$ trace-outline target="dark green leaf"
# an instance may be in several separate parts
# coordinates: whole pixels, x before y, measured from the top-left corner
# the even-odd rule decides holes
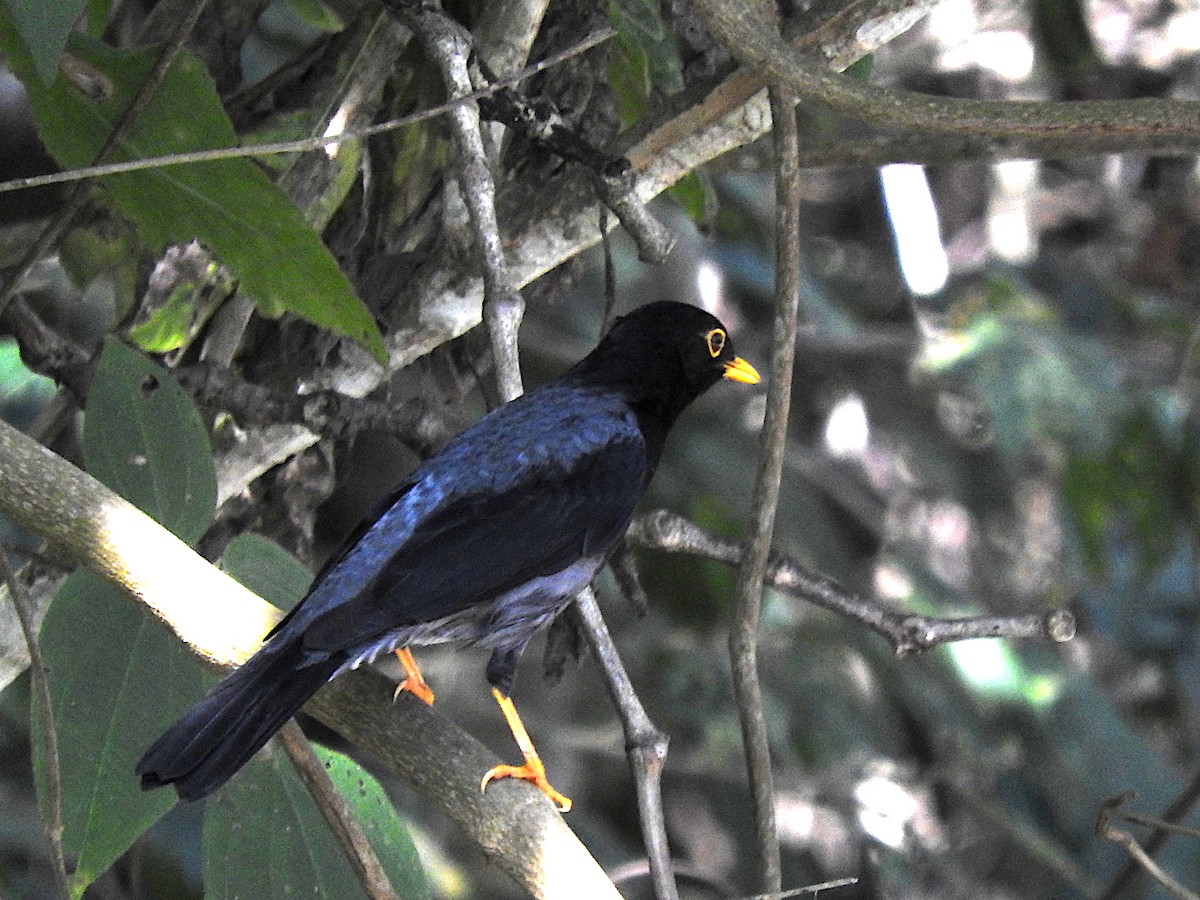
[[[687,174],[667,191],[668,195],[680,205],[688,216],[701,228],[710,228],[716,216],[716,194],[708,180],[694,170]]]
[[[135,764],[150,743],[191,703],[198,699],[212,679],[196,658],[179,652],[178,640],[98,577],[81,570],[70,577],[51,604],[41,628],[41,648],[49,667],[63,789],[64,850],[77,864],[72,880],[74,897],[124,853],[141,832],[172,806],[176,799],[172,791],[141,792],[134,771]],[[35,762],[41,799],[45,801],[45,760],[38,755]],[[33,747],[40,752],[43,742],[34,740]]]
[[[101,184],[114,203],[137,223],[143,239],[154,249],[195,238],[206,244],[238,277],[243,291],[255,299],[262,314],[274,317],[287,311],[363,343],[381,361],[384,357],[382,337],[369,311],[356,297],[334,259],[285,194],[252,161],[241,159],[166,167],[105,178]],[[93,97],[61,79],[50,89],[35,83],[31,57],[0,23],[0,51],[7,53],[14,72],[25,81],[43,139],[54,158],[66,169],[89,165],[158,59],[157,48],[121,52],[80,34],[72,35],[67,50],[92,70]],[[234,146],[238,141],[207,73],[195,57],[185,52],[176,60],[150,104],[112,157],[115,161]]]
[[[305,595],[313,576],[298,560],[277,544],[267,538],[252,534],[243,534],[229,543],[219,563],[221,569],[263,598],[283,610],[289,610]]]
[[[216,484],[207,434],[189,397],[181,390],[169,372],[113,338],[106,342],[90,391],[83,433],[85,459],[90,473],[190,544],[198,539],[211,523],[215,508]]]
[[[59,58],[75,23],[86,5],[87,0],[3,0],[3,5],[7,7],[14,28],[32,58],[37,75],[43,85],[51,85],[55,80]]]
[[[337,898],[362,896],[362,890],[315,804],[282,751],[276,750],[255,758],[209,801],[203,826],[205,898],[312,896]],[[430,892],[408,833],[376,781],[347,757],[317,748],[334,779],[350,801],[399,896],[407,898],[427,898]]]

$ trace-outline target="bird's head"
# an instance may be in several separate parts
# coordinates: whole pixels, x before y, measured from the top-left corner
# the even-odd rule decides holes
[[[655,302],[641,307],[618,319],[594,351],[574,369],[576,374],[598,385],[618,388],[631,404],[658,407],[667,425],[691,402],[723,378],[749,384],[757,383],[761,378],[750,364],[736,355],[728,331],[717,318],[697,307],[677,302]]]

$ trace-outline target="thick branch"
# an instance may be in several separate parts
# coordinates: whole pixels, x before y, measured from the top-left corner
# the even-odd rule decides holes
[[[773,82],[794,92],[800,100],[820,103],[847,116],[877,125],[929,133],[976,136],[987,139],[1055,138],[1060,155],[1095,154],[1097,142],[1110,140],[1115,136],[1152,135],[1160,138],[1200,138],[1200,103],[1157,99],[1061,102],[1028,102],[971,100],[923,95],[877,87],[834,74],[785,41],[769,22],[757,19],[742,0],[695,0],[695,8],[708,27],[735,57]]]

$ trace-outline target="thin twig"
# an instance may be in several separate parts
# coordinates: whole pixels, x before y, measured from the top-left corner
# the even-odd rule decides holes
[[[494,94],[546,69],[561,63],[611,39],[616,33],[611,27],[595,31],[576,44],[478,90],[430,108],[368,127],[345,131],[335,135],[173,154],[92,166],[68,171],[14,179],[0,182],[0,193],[91,178],[193,163],[321,150],[345,142],[360,140],[441,116],[449,112],[456,106]]]
[[[1135,863],[1160,884],[1173,896],[1185,900],[1200,900],[1200,895],[1178,882],[1159,866],[1150,855],[1129,832],[1116,827],[1113,823],[1113,819],[1124,815],[1120,808],[1135,795],[1130,791],[1103,803],[1098,814],[1095,829],[1097,836],[1113,842],[1124,848]]]
[[[103,163],[128,134],[157,91],[203,11],[207,0],[197,0],[182,19],[171,38],[165,45],[154,66],[97,154],[94,163]],[[11,274],[9,280],[0,290],[0,317],[4,313],[33,266],[57,241],[84,204],[86,196],[82,185],[77,185],[63,201],[57,213],[29,248]]]
[[[1188,815],[1200,798],[1200,770],[1196,770],[1190,781],[1162,815],[1161,819],[1145,842],[1144,848],[1147,853],[1155,856],[1171,835],[1165,825],[1174,825]],[[1119,896],[1123,896],[1140,869],[1136,861],[1131,859],[1099,898],[1099,900],[1116,900]]]
[[[6,548],[0,542],[0,569],[26,641],[30,662],[31,691],[40,721],[43,744],[43,767],[45,790],[44,829],[59,895],[65,900],[71,896],[70,881],[67,873],[63,848],[62,787],[58,738],[47,667],[41,652],[32,608],[27,595],[12,567]]]
[[[666,832],[662,803],[661,780],[670,738],[653,724],[641,703],[624,667],[601,614],[593,590],[589,587],[579,594],[573,607],[589,645],[599,664],[611,697],[622,721],[629,763],[636,780],[640,818],[657,900],[677,900],[678,894]]]
[[[901,656],[923,651],[943,643],[978,638],[1039,638],[1060,642],[1072,639],[1075,631],[1075,617],[1063,608],[1042,614],[951,618],[909,614],[857,596],[830,579],[812,571],[784,554],[773,552],[769,557],[764,582],[823,608],[864,625],[885,638]],[[674,513],[659,509],[635,517],[625,538],[634,545],[672,552],[693,554],[731,565],[741,565],[743,547],[734,539],[709,531]]]
[[[372,900],[398,900],[398,895],[365,833],[346,799],[334,784],[328,771],[293,718],[278,732],[277,737],[345,855],[362,887],[366,896]]]
[[[740,563],[735,599],[734,623],[729,637],[735,698],[738,704],[754,809],[758,855],[758,876],[763,891],[780,891],[782,874],[775,820],[774,793],[768,736],[757,669],[757,633],[763,588],[777,509],[786,440],[799,305],[800,264],[799,229],[799,154],[794,102],[786,93],[771,89],[771,100],[776,161],[776,306],[772,358],[765,417],[753,498],[755,520]]]

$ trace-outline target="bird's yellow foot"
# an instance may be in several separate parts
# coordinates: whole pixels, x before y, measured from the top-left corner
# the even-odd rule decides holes
[[[489,782],[494,779],[512,777],[527,781],[534,785],[540,790],[564,813],[572,808],[572,801],[556,790],[548,783],[544,766],[519,716],[511,699],[496,688],[492,688],[492,693],[503,713],[514,737],[526,760],[523,766],[499,765],[486,772],[481,782],[481,790],[485,790]]]
[[[540,790],[556,805],[560,812],[568,812],[572,806],[572,801],[552,787],[547,780],[544,765],[536,754],[531,757],[527,756],[525,764],[521,766],[501,765],[494,767],[485,774],[481,782],[481,790],[485,790],[489,782],[495,779],[512,777],[530,782]]]
[[[393,651],[404,669],[407,677],[397,685],[393,698],[394,702],[404,692],[411,693],[428,705],[432,705],[434,701],[434,693],[421,674],[417,665],[408,648],[403,648]]]

